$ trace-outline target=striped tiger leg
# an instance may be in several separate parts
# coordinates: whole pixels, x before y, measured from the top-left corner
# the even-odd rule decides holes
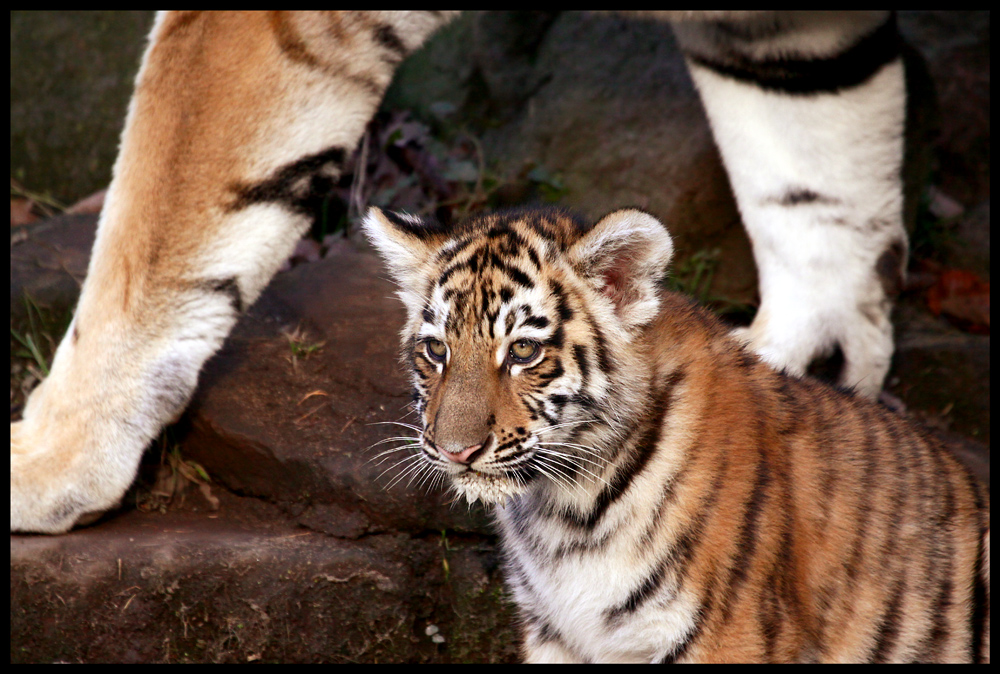
[[[752,244],[760,278],[761,308],[753,324],[740,335],[767,360],[795,374],[803,373],[812,359],[840,347],[845,361],[840,383],[871,397],[877,396],[889,367],[892,351],[891,302],[901,283],[908,246],[902,219],[903,202],[901,173],[905,103],[904,71],[894,16],[885,12],[824,13],[771,14],[745,21],[692,22],[674,26],[703,100]]]
[[[22,421],[11,426],[11,531],[64,532],[83,518],[114,506],[133,480],[142,451],[162,427],[180,414],[192,394],[202,365],[220,346],[242,311],[255,300],[308,226],[310,201],[335,180],[375,111],[398,63],[450,16],[409,12],[273,13],[164,13],[157,17],[136,83],[108,196],[100,221],[89,271],[72,324],[58,350],[49,377],[31,394]]]

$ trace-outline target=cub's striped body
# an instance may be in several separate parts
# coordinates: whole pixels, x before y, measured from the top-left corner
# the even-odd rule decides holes
[[[659,286],[672,252],[670,237],[653,217],[633,209],[613,212],[591,228],[559,210],[524,211],[481,217],[449,231],[415,218],[371,210],[365,231],[386,259],[409,313],[403,336],[404,358],[412,368],[424,469],[446,479],[457,493],[495,505],[508,581],[524,622],[525,656],[530,661],[952,661],[988,659],[988,492],[934,439],[882,407],[815,382],[782,375],[741,347],[715,318],[676,294],[661,294]]]

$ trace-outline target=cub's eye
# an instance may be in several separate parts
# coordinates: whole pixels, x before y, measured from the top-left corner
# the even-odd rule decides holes
[[[431,339],[425,342],[427,353],[432,360],[443,363],[446,359],[448,351],[447,347],[442,341]]]
[[[540,346],[537,342],[530,340],[519,340],[511,345],[509,352],[509,358],[513,363],[520,364],[524,364],[533,360],[538,354],[540,350]]]

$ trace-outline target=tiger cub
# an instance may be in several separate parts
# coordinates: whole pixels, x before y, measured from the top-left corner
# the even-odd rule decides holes
[[[389,265],[409,314],[402,336],[404,358],[412,370],[422,461],[470,501],[495,504],[506,577],[524,624],[524,656],[527,661],[838,661],[972,661],[989,659],[989,492],[931,437],[881,407],[823,385],[776,372],[738,344],[714,316],[660,286],[673,251],[671,238],[656,218],[635,209],[617,210],[590,227],[560,210],[523,210],[478,217],[450,230],[413,216],[370,210],[364,230]]]

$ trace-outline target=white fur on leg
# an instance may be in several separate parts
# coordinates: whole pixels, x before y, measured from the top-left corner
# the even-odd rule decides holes
[[[718,144],[728,170],[759,269],[762,304],[754,324],[739,335],[769,362],[797,374],[803,373],[811,360],[840,344],[846,360],[841,383],[871,397],[877,396],[889,367],[893,347],[889,300],[877,271],[879,259],[893,246],[905,260],[906,237],[902,222],[901,168],[905,95],[902,61],[889,63],[862,85],[837,92],[795,95],[774,92],[724,76],[692,63],[690,69],[701,93]]]

